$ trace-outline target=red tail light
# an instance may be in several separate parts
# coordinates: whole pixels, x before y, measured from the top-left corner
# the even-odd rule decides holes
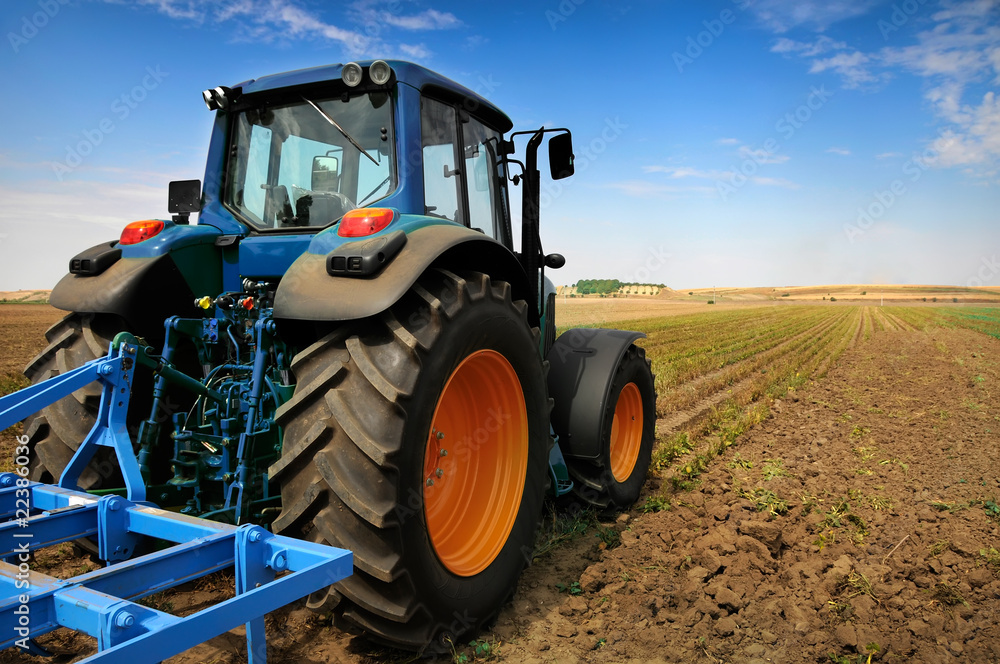
[[[120,237],[119,243],[125,245],[129,245],[138,243],[153,237],[163,230],[164,226],[164,222],[159,220],[146,220],[129,223],[123,230]]]
[[[387,227],[394,217],[393,210],[386,208],[360,208],[349,212],[343,216],[338,229],[338,234],[342,237],[362,237],[374,234]]]

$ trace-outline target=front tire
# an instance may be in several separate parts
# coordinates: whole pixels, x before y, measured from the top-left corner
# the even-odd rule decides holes
[[[547,482],[547,460],[550,443],[545,367],[538,354],[539,332],[527,324],[525,302],[511,300],[510,286],[477,272],[460,276],[443,270],[429,270],[394,307],[375,318],[345,325],[298,354],[292,363],[297,382],[293,398],[278,410],[277,421],[284,431],[282,456],[269,472],[282,486],[282,509],[274,530],[354,551],[354,575],[309,598],[311,607],[335,607],[335,614],[387,644],[412,650],[439,652],[491,622],[513,593],[519,574],[530,560]]]

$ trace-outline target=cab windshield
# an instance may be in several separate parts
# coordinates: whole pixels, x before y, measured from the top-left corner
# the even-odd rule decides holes
[[[395,185],[391,106],[389,95],[384,92],[374,92],[346,98],[314,99],[303,97],[297,102],[281,105],[263,105],[239,112],[233,121],[225,197],[225,204],[244,221],[260,230],[289,229],[326,226],[338,220],[349,210],[369,205],[391,193]]]

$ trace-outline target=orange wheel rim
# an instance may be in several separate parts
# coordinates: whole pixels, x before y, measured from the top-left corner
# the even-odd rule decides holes
[[[643,431],[643,411],[640,391],[633,381],[624,386],[618,398],[613,419],[610,442],[610,454],[611,472],[617,482],[624,482],[632,475],[640,453]]]
[[[504,356],[492,350],[480,350],[466,357],[449,377],[436,406],[426,447],[422,480],[424,511],[430,541],[440,561],[452,573],[465,577],[480,573],[494,561],[506,542],[517,517],[524,488],[528,453],[528,424],[524,397],[517,374]]]

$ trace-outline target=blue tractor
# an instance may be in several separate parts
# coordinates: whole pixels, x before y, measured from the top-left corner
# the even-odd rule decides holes
[[[638,498],[649,464],[656,420],[653,376],[635,332],[579,328],[555,337],[555,292],[543,271],[563,266],[563,256],[541,252],[537,152],[547,137],[552,178],[573,174],[572,135],[563,128],[511,133],[512,121],[489,101],[439,74],[406,62],[376,60],[287,72],[203,92],[215,118],[204,181],[172,182],[168,195],[172,219],[131,222],[118,238],[77,254],[51,296],[51,304],[71,313],[46,333],[51,344],[25,370],[34,383],[59,375],[108,352],[109,342],[123,331],[140,347],[127,419],[137,461],[126,463],[108,449],[76,455],[97,414],[100,390],[84,387],[26,419],[31,478],[104,495],[141,482],[147,500],[190,516],[233,524],[258,523],[279,534],[351,550],[354,574],[309,597],[309,604],[389,645],[419,651],[440,651],[493,621],[531,558],[544,499],[569,493],[603,511],[627,507]],[[522,187],[520,246],[515,248],[507,182]],[[525,143],[522,161],[515,158],[517,138]]]

